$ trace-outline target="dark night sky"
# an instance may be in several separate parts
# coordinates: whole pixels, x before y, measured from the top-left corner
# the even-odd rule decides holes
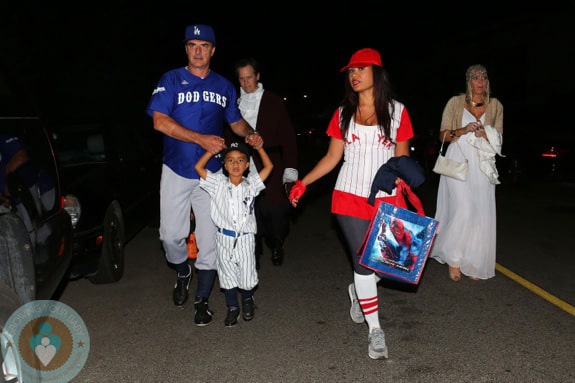
[[[7,68],[13,79],[34,94],[43,113],[51,119],[96,116],[108,118],[142,116],[151,91],[162,72],[186,63],[182,39],[185,26],[192,23],[206,23],[214,26],[218,42],[212,68],[235,81],[232,70],[234,61],[244,56],[255,56],[262,65],[262,81],[265,87],[296,99],[306,92],[315,110],[333,110],[342,95],[344,76],[338,72],[355,50],[369,46],[380,50],[398,96],[409,108],[416,130],[436,129],[443,107],[449,96],[464,90],[464,73],[469,64],[482,63],[488,68],[494,94],[506,107],[506,125],[551,102],[566,106],[573,102],[573,79],[575,35],[573,31],[575,1],[545,2],[533,8],[523,4],[516,9],[504,10],[482,3],[459,3],[456,8],[429,3],[403,1],[391,7],[388,2],[374,0],[342,1],[323,12],[311,12],[308,8],[312,3],[267,2],[262,6],[256,1],[242,3],[232,7],[221,2],[206,2],[200,7],[197,2],[168,0],[146,4],[119,0],[114,2],[79,3],[72,6],[56,6],[53,2],[27,3],[17,6],[1,5],[2,67]]]

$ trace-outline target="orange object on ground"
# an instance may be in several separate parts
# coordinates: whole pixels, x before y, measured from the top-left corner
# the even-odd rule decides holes
[[[189,236],[187,240],[188,258],[191,259],[196,259],[197,257],[198,250],[196,242],[195,234],[193,231]]]

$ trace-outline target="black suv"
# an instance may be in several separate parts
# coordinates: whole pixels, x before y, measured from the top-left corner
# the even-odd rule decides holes
[[[112,122],[85,122],[53,121],[37,117],[40,113],[30,109],[31,103],[9,92],[5,79],[0,72],[0,335],[2,335],[6,321],[18,307],[30,301],[56,299],[71,279],[85,277],[94,283],[112,283],[121,279],[124,272],[124,245],[147,224],[157,225],[159,203],[159,184],[161,168],[161,139],[151,125],[151,120],[142,112],[140,117],[115,118]],[[17,355],[4,356],[0,353],[4,381],[13,381],[19,377]],[[8,340],[5,336],[0,336],[3,351]]]
[[[0,201],[0,283],[10,287],[23,302],[33,299],[46,299],[51,296],[65,272],[71,260],[71,251],[72,228],[70,216],[65,210],[60,187],[60,176],[54,157],[53,144],[48,133],[41,125],[37,118],[17,118],[7,119],[0,116]]]
[[[0,105],[0,333],[4,331],[4,326],[9,317],[19,306],[32,300],[51,299],[66,278],[72,258],[72,246],[73,230],[70,216],[64,208],[64,200],[61,193],[60,174],[51,136],[38,118],[21,113],[7,113],[10,100],[4,100]],[[0,354],[4,372],[1,376],[7,381],[18,375],[17,364],[4,361],[4,356]],[[13,356],[7,356],[6,360],[18,360]],[[2,334],[1,340],[3,344],[8,341]]]

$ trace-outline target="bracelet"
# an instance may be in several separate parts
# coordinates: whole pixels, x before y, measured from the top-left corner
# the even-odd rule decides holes
[[[246,135],[246,137],[254,134],[259,135],[259,134],[260,133],[255,130],[252,131]]]
[[[454,138],[456,136],[455,133],[456,130],[451,130],[450,134],[450,138]]]

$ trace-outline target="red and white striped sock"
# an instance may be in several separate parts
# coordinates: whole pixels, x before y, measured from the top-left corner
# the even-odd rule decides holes
[[[376,274],[366,275],[361,275],[354,272],[354,280],[356,293],[370,331],[374,328],[380,328],[378,306],[377,283]]]

